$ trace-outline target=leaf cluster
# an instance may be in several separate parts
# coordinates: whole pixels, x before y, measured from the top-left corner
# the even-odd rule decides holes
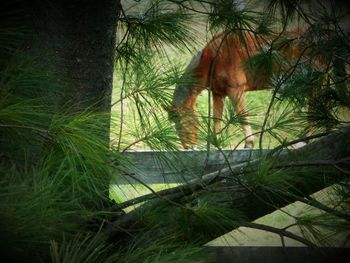
[[[42,57],[27,57],[19,47],[26,30],[16,26],[0,30],[0,43],[4,48],[7,58],[0,62],[0,124],[1,146],[0,201],[1,248],[12,261],[30,258],[50,259],[54,262],[163,262],[181,262],[198,257],[199,246],[220,234],[244,224],[246,220],[262,214],[267,206],[271,210],[298,198],[305,201],[302,197],[313,184],[315,177],[321,185],[330,185],[334,175],[348,167],[332,164],[326,169],[280,167],[276,156],[266,156],[246,167],[243,176],[227,163],[229,176],[210,180],[208,186],[202,182],[184,187],[163,199],[157,194],[138,211],[121,217],[122,211],[110,212],[111,204],[107,194],[110,177],[121,175],[126,165],[130,165],[117,150],[109,147],[105,140],[106,132],[104,123],[111,120],[107,113],[93,113],[88,109],[77,114],[68,105],[66,110],[57,109],[55,101],[60,96],[58,90],[66,88],[54,75],[48,74],[36,61]],[[120,107],[119,115],[112,119],[112,129],[117,131],[120,152],[127,150],[142,142],[152,149],[177,151],[178,147],[174,129],[168,122],[164,109],[170,103],[172,86],[193,83],[191,76],[182,76],[183,71],[177,63],[166,63],[168,48],[189,49],[198,41],[189,3],[194,1],[149,1],[148,5],[140,10],[121,10],[120,26],[122,30],[117,48],[117,60],[122,79],[115,107]],[[292,101],[286,108],[266,115],[266,122],[260,128],[278,140],[282,147],[287,145],[285,134],[298,132],[298,126],[305,126],[305,119],[294,115],[293,105],[298,104],[305,106],[306,98],[316,96],[314,111],[322,112],[313,120],[323,127],[340,123],[336,115],[331,112],[338,105],[348,106],[348,35],[335,26],[331,31],[325,29],[324,16],[321,21],[317,20],[301,39],[303,47],[313,46],[306,59],[287,64],[275,75],[275,65],[283,62],[277,51],[268,48],[250,59],[245,66],[252,75],[259,76],[258,68],[263,68],[263,74],[268,80],[272,76],[273,97],[271,107],[281,108],[282,101],[288,98]],[[199,13],[207,18],[211,29],[216,30],[260,32],[266,34],[271,31],[271,21],[279,20],[273,15],[267,16],[240,7],[231,1],[210,1],[204,5],[210,7],[207,13]],[[221,138],[203,126],[211,116],[202,117],[201,135],[219,149],[235,136],[225,128],[241,122],[249,112],[235,112],[230,107],[223,119],[226,123]],[[304,235],[320,236],[313,226],[334,227],[334,223],[348,230],[348,221],[341,225],[333,217],[339,218],[335,206],[328,209],[310,202],[328,213],[319,217],[301,217],[296,219],[299,225],[308,227]],[[112,217],[127,218],[137,214],[132,227],[118,232],[115,243],[106,239],[101,230]],[[295,14],[301,15],[295,1],[270,1],[269,8],[278,9],[283,16],[282,26]],[[349,203],[349,185],[345,180],[338,190],[344,206]],[[132,121],[124,119],[124,113],[132,103]],[[179,163],[173,162],[164,155],[159,156],[175,169]],[[261,205],[255,211],[247,210],[249,202]],[[132,141],[123,141],[126,132],[138,139]],[[308,60],[320,61],[320,67],[312,67]],[[241,198],[248,193],[249,198]]]

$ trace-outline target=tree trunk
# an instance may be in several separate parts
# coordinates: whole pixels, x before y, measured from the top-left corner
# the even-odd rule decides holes
[[[1,23],[2,32],[9,31],[20,39],[19,43],[8,52],[8,57],[1,59],[1,69],[6,72],[1,76],[6,76],[7,66],[15,81],[8,92],[17,104],[24,102],[39,106],[31,111],[33,122],[27,117],[23,117],[29,125],[9,121],[4,123],[0,132],[0,161],[10,165],[14,164],[21,166],[37,163],[42,158],[42,154],[50,140],[47,130],[55,113],[63,113],[67,115],[75,115],[85,111],[101,113],[95,123],[101,123],[100,128],[89,131],[96,134],[100,138],[105,147],[109,147],[109,137],[111,102],[112,86],[115,55],[116,31],[120,7],[120,0],[78,0],[12,1],[8,0],[1,2]],[[108,193],[108,185],[110,178],[106,177],[106,188],[102,191]],[[3,33],[1,41],[6,42],[12,42],[5,38]],[[17,68],[11,72],[14,63]],[[0,87],[4,88],[6,97],[6,87]]]
[[[69,89],[64,99],[73,99],[78,109],[85,109],[92,106],[98,111],[110,112],[111,93],[113,76],[117,20],[120,4],[118,0],[107,0],[97,1],[89,0],[71,1],[62,0],[58,1],[41,1],[34,5],[30,4],[31,14],[33,21],[34,34],[31,49],[48,51],[50,61],[47,61],[50,67],[54,67],[58,72],[63,73],[62,79],[68,81]]]
[[[57,89],[53,93],[56,98],[58,109],[62,110],[68,106],[73,112],[81,112],[87,109],[98,112],[110,113],[115,50],[117,21],[120,8],[120,0],[103,0],[99,1],[85,0],[69,1],[65,0],[57,1],[37,1],[28,3],[28,19],[32,23],[33,36],[27,47],[28,51],[41,56],[48,73],[56,76],[56,80],[61,84],[60,100],[57,96]],[[105,125],[105,141],[109,143],[109,128],[110,118],[106,116]]]

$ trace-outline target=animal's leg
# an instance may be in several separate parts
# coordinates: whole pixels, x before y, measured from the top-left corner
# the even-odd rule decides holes
[[[180,136],[182,144],[185,149],[190,149],[196,147],[194,146],[198,144],[198,134],[199,124],[198,119],[195,112],[193,111],[187,111],[184,115],[181,122],[181,127]]]
[[[228,95],[230,98],[235,107],[237,113],[241,115],[243,131],[246,139],[245,144],[245,148],[253,148],[254,146],[254,137],[252,134],[252,130],[250,125],[249,124],[248,118],[245,112],[246,106],[245,108],[245,104],[244,89],[236,89],[232,88],[234,89],[229,89]]]
[[[216,94],[213,94],[213,106],[214,124],[214,130],[217,135],[220,132],[221,128],[221,124],[223,112],[224,102],[224,97]]]
[[[189,149],[194,147],[197,144],[198,140],[198,134],[199,124],[198,119],[195,112],[195,102],[197,98],[198,94],[194,93],[186,100],[181,109],[180,115],[181,121],[176,125],[179,136],[182,144],[185,149]]]

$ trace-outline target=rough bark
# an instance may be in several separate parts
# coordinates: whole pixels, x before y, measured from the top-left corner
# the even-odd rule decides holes
[[[47,113],[63,112],[67,114],[74,114],[83,112],[87,110],[106,113],[101,115],[103,126],[99,135],[107,145],[109,145],[110,111],[114,65],[117,21],[120,8],[120,0],[103,0],[99,1],[87,0],[70,1],[66,0],[24,1],[12,1],[6,0],[1,3],[1,12],[5,18],[1,18],[3,28],[12,28],[13,34],[18,34],[19,44],[13,45],[13,49],[8,54],[2,51],[7,57],[2,58],[0,67],[11,67],[12,60],[18,59],[18,65],[23,65],[34,72],[31,81],[11,90],[13,97],[32,99],[45,98],[42,103]],[[30,161],[36,160],[36,156],[39,156],[45,140],[39,137],[26,147],[20,146],[20,152],[16,155],[16,159],[21,160],[30,157]],[[3,142],[2,148],[6,148],[11,140],[11,132],[8,136],[6,129],[2,134]],[[45,129],[50,125],[50,118],[49,114],[42,122],[40,128]],[[10,152],[17,148],[10,145]],[[24,147],[27,153],[23,154]],[[33,84],[35,78],[39,79]]]
[[[118,0],[106,0],[98,1],[86,0],[74,1],[61,0],[57,1],[41,1],[29,4],[30,16],[33,29],[33,37],[28,49],[37,51],[40,50],[48,55],[46,59],[47,66],[62,74],[61,78],[69,85],[63,100],[70,99],[74,101],[78,109],[85,109],[92,106],[98,111],[109,112],[110,108],[111,93],[113,76],[117,20],[120,4]]]
[[[70,115],[78,114],[86,111],[91,112],[104,113],[99,115],[100,129],[88,131],[95,133],[107,147],[109,146],[111,99],[115,54],[116,32],[120,4],[120,0],[76,0],[14,1],[6,0],[0,3],[2,27],[6,33],[9,27],[13,35],[19,34],[20,43],[13,47],[7,58],[1,58],[1,70],[14,67],[11,63],[17,62],[18,70],[11,73],[21,80],[21,65],[29,76],[8,91],[11,96],[23,102],[34,101],[41,107],[33,108],[33,116],[44,116],[34,122],[33,127],[27,127],[10,122],[2,125],[0,133],[0,161],[10,165],[22,165],[35,164],[40,161],[49,141],[45,134],[55,113]],[[105,188],[100,191],[108,194],[109,176],[105,176]],[[9,41],[2,36],[1,41]]]

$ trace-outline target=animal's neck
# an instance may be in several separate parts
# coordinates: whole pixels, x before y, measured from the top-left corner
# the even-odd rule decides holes
[[[202,51],[200,51],[193,57],[190,63],[187,67],[183,76],[183,80],[181,80],[185,83],[176,86],[174,93],[173,100],[173,106],[177,107],[178,108],[183,106],[183,105],[188,103],[196,92],[195,89],[195,84],[196,80],[194,78],[194,72],[196,68],[197,68],[199,64],[201,59]]]
[[[178,85],[180,86],[176,86],[174,93],[173,100],[173,106],[177,108],[181,108],[183,105],[187,103],[187,102],[193,94],[193,87],[190,85]]]

